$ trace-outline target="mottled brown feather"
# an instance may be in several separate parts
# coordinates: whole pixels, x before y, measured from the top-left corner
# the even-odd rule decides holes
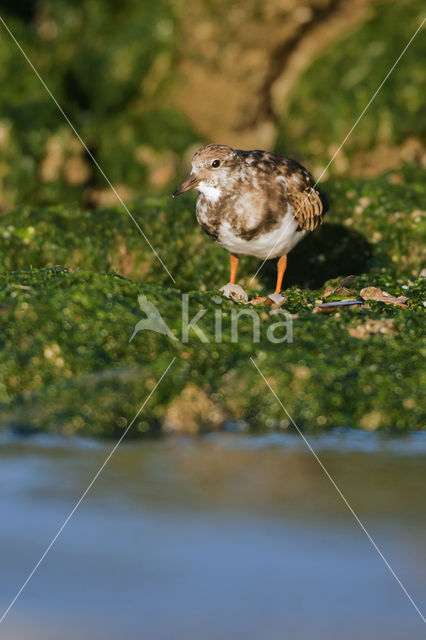
[[[233,149],[227,145],[209,144],[198,150],[193,157],[192,173],[187,181],[191,185],[180,192],[196,187],[199,192],[197,200],[197,221],[208,235],[231,252],[252,255],[264,260],[266,250],[262,242],[263,237],[276,232],[277,240],[281,243],[279,251],[287,253],[310,231],[315,230],[321,223],[328,208],[328,197],[317,187],[311,174],[298,162],[274,153],[260,150],[245,151]],[[279,232],[283,219],[291,213],[293,221],[288,217],[288,222],[283,230]],[[277,241],[271,239],[272,244]]]
[[[293,215],[297,219],[300,230],[313,231],[321,224],[323,217],[327,210],[327,202],[323,193],[315,186],[315,182],[310,173],[295,161],[288,161],[283,164],[283,176],[287,177],[287,181],[285,191],[285,197],[293,208]]]

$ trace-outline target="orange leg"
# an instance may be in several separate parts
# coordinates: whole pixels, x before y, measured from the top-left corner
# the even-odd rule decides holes
[[[235,284],[237,269],[239,261],[239,259],[236,255],[230,254],[230,284]]]
[[[287,256],[285,255],[278,260],[277,265],[277,281],[276,286],[275,293],[280,293],[281,291],[283,278],[287,265]]]

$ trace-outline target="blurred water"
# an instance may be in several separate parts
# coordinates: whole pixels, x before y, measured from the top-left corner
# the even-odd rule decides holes
[[[0,637],[13,640],[25,638],[49,640],[99,639],[200,640],[349,639],[368,638],[393,640],[425,638],[424,624],[298,435],[247,436],[223,433],[195,440],[176,439],[124,445],[118,450],[0,628]],[[426,547],[425,543],[426,433],[403,438],[385,438],[372,434],[338,431],[309,439],[325,465],[422,611],[426,609]],[[26,440],[4,435],[0,445],[0,608],[4,610],[102,463],[112,445],[85,440],[64,440],[46,435]]]

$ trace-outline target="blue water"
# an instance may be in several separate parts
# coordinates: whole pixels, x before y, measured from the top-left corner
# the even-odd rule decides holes
[[[286,434],[257,437],[222,433],[197,440],[166,440],[161,442],[125,444],[117,451],[0,627],[0,637],[9,640],[27,638],[48,640],[101,639],[198,640],[353,639],[414,639],[426,637],[426,626],[299,436]],[[421,610],[426,610],[426,552],[425,537],[426,439],[423,433],[400,439],[344,431],[308,439]],[[0,447],[0,607],[3,612],[108,454],[111,444],[44,436],[25,440],[4,435]]]

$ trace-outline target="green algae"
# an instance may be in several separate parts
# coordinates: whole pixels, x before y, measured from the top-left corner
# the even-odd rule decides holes
[[[422,352],[424,278],[410,284],[390,287],[389,293],[406,295],[409,299],[408,309],[400,309],[378,303],[324,317],[313,313],[314,300],[321,292],[302,292],[294,288],[288,291],[288,309],[298,316],[293,319],[293,343],[270,344],[265,335],[267,327],[278,319],[264,309],[258,311],[262,328],[259,343],[253,343],[252,319],[240,318],[238,343],[231,342],[230,317],[235,305],[226,299],[219,305],[214,291],[189,293],[190,318],[200,310],[207,310],[198,324],[210,342],[202,344],[194,333],[190,333],[188,343],[182,343],[181,293],[175,289],[135,283],[112,274],[50,270],[31,270],[2,276],[1,313],[2,332],[0,410],[4,422],[19,430],[60,430],[65,433],[116,436],[127,425],[172,359],[176,357],[173,369],[153,395],[132,432],[132,436],[159,433],[167,410],[190,383],[210,396],[226,420],[246,422],[253,431],[292,427],[251,363],[249,357],[254,357],[299,426],[310,431],[341,425],[355,427],[395,429],[401,431],[421,428],[424,423],[424,404],[422,400]],[[154,304],[179,341],[148,331],[139,332],[129,344],[134,325],[144,316],[137,305],[137,295],[142,292]],[[393,319],[395,333],[371,335],[365,341],[352,337],[347,331],[368,319]],[[387,278],[361,276],[353,285],[358,290],[366,283],[382,286],[388,282]],[[222,342],[216,343],[215,321],[219,306],[223,329]]]
[[[72,3],[43,0],[39,2],[4,3],[4,20],[109,179],[127,202],[136,194],[168,191],[186,165],[194,147],[208,141],[215,141],[217,129],[199,129],[183,115],[197,97],[185,89],[185,74],[181,67],[196,58],[207,78],[210,74],[212,61],[186,40],[183,22],[193,33],[205,29],[205,19],[225,37],[242,44],[245,37],[228,22],[227,3],[203,2],[204,10],[194,12],[171,0],[135,3],[128,0],[118,3],[90,0]],[[318,176],[334,154],[421,22],[424,7],[420,0],[404,0],[398,3],[370,3],[361,21],[343,38],[336,33],[333,41],[296,80],[286,102],[285,114],[277,104],[272,109],[279,120],[274,124],[273,147],[284,155],[298,157]],[[3,26],[0,39],[0,78],[7,89],[0,96],[0,210],[9,210],[19,204],[45,205],[59,203],[80,204],[87,207],[106,201],[105,179],[96,168],[49,95]],[[394,164],[384,163],[383,168],[400,165],[402,157],[422,164],[426,126],[423,87],[424,36],[419,32],[330,167],[330,172],[353,173],[355,163],[359,174],[366,175],[365,164],[377,174],[375,149],[386,157],[389,151],[407,143],[406,153],[394,156]],[[258,64],[260,77],[254,86],[239,78],[242,93],[268,82],[268,69],[276,65],[273,50]],[[245,8],[250,24],[256,15],[260,35],[271,27],[256,1]],[[283,31],[284,42],[298,39],[297,20]],[[234,139],[238,140],[240,116],[235,112]],[[228,97],[218,90],[217,104],[226,104]],[[253,96],[253,108],[264,96]],[[333,9],[330,15],[331,28],[335,15]]]
[[[4,9],[4,20],[68,117],[108,177],[116,186],[124,183],[128,189],[147,190],[153,186],[148,180],[149,164],[138,156],[138,149],[148,146],[159,153],[172,149],[176,163],[189,147],[201,139],[180,112],[164,104],[163,97],[175,78],[178,37],[176,7],[166,0],[136,4],[127,0],[117,3],[94,0],[72,3],[45,0],[39,3],[27,3],[29,12],[22,11],[21,4],[7,3]],[[37,204],[84,202],[88,191],[105,188],[104,178],[91,164],[87,155],[72,133],[59,110],[2,25],[0,41],[0,79],[9,88],[0,95],[0,208],[8,209],[15,204],[31,202]],[[67,169],[67,162],[72,159],[85,169],[72,175]],[[44,171],[46,158],[50,168]]]
[[[331,199],[331,208],[322,226],[295,249],[289,259],[287,283],[318,288],[324,281],[333,277],[366,272],[380,274],[384,270],[399,277],[415,277],[421,269],[426,235],[426,227],[423,209],[426,196],[426,188],[423,169],[408,165],[400,173],[404,180],[399,184],[392,184],[392,173],[373,179],[345,180],[323,184]],[[23,206],[0,217],[0,270],[5,270],[62,265],[100,271],[116,270],[126,277],[167,286],[174,284],[158,260],[153,259],[151,249],[123,208],[101,208],[90,211],[61,205],[41,208]],[[182,290],[193,288],[218,288],[228,279],[228,261],[226,253],[204,235],[195,221],[194,198],[192,194],[175,201],[169,196],[142,199],[130,207],[131,214],[150,241]],[[259,265],[258,261],[242,257],[238,275],[243,282],[249,280]],[[272,261],[262,270],[256,285],[269,290],[273,283],[275,266]]]
[[[397,3],[377,3],[369,8],[369,18],[347,36],[328,47],[303,73],[290,97],[286,110],[281,119],[276,145],[278,151],[304,159],[308,166],[325,166],[345,138],[345,145],[329,171],[348,174],[354,168],[349,160],[357,153],[364,154],[364,160],[370,150],[383,146],[387,147],[400,145],[407,140],[415,138],[424,140],[426,133],[426,114],[423,96],[423,72],[420,61],[426,56],[426,41],[421,31],[404,53],[403,57],[381,87],[383,81],[423,20],[425,6],[418,0],[405,0]],[[346,140],[348,132],[362,112],[363,116],[352,135]],[[370,107],[363,113],[373,95],[375,100]]]
[[[238,321],[238,342],[232,340],[232,315],[248,308],[220,297],[217,289],[229,279],[227,253],[204,236],[196,223],[191,195],[177,203],[170,198],[145,198],[130,209],[177,282],[173,283],[125,212],[114,207],[90,211],[64,206],[41,208],[21,207],[0,219],[0,297],[1,349],[0,415],[3,423],[19,431],[46,430],[116,437],[129,423],[173,358],[177,360],[131,429],[132,437],[160,434],[166,423],[182,431],[196,404],[202,430],[207,430],[231,422],[245,423],[250,430],[292,429],[291,421],[268,390],[249,358],[254,358],[299,427],[314,432],[336,426],[404,431],[424,428],[424,320],[425,280],[421,275],[425,228],[422,206],[426,190],[421,170],[407,165],[401,183],[394,183],[391,173],[375,179],[346,180],[325,185],[333,204],[324,227],[290,254],[285,308],[292,316],[293,341],[270,342],[267,333],[272,324],[284,319],[271,315],[271,308],[256,308],[260,330],[258,343],[253,338],[253,318],[242,315]],[[356,276],[349,286],[355,297],[366,286],[377,286],[391,295],[408,297],[406,308],[373,301],[325,315],[313,312],[319,300],[351,273]],[[136,324],[146,317],[137,301],[141,293],[154,305],[177,339],[149,331],[139,331],[129,343]],[[182,293],[187,294],[189,319],[203,312],[198,324],[207,339],[203,343],[192,330],[186,343],[182,338]],[[275,269],[273,260],[252,283],[251,294],[272,291]],[[260,262],[242,258],[238,281],[246,285]],[[217,337],[217,322],[223,327],[220,342]],[[287,335],[282,326],[275,335]]]

